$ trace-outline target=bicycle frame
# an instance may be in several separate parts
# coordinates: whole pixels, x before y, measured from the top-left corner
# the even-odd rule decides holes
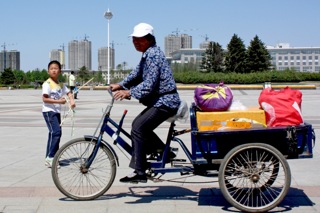
[[[110,113],[114,102],[114,98],[111,90],[107,90],[112,98],[111,103],[107,107],[104,113],[94,134],[94,137],[91,138],[91,140],[96,139],[97,142],[93,151],[90,155],[85,164],[85,168],[88,169],[92,163],[98,151],[99,146],[101,146],[102,139],[105,132],[114,140],[114,145],[119,144],[119,146],[125,150],[128,154],[132,155],[132,146],[121,137],[120,134],[121,133],[125,136],[131,141],[131,135],[125,130],[122,127],[123,122],[127,111],[125,110],[119,123],[119,124],[115,122],[111,117],[110,119]],[[150,167],[155,173],[162,172],[160,173],[171,172],[185,172],[190,171],[190,168],[185,167],[173,168],[164,168],[166,163],[165,160],[170,151],[170,147],[171,141],[177,142],[186,154],[190,161],[192,161],[191,153],[188,149],[180,139],[175,137],[175,136],[183,134],[190,131],[186,130],[178,131],[174,130],[175,124],[174,120],[170,125],[165,146],[161,160],[154,162],[150,162]],[[101,126],[99,135],[96,138],[95,136],[98,130],[99,126]],[[110,146],[109,146],[114,154],[116,155]],[[84,136],[88,138],[90,136]]]

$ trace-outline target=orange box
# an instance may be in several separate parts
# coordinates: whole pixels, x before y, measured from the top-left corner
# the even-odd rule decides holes
[[[258,108],[260,107],[252,107],[246,110],[234,110],[230,111],[214,112],[203,112],[197,111],[196,114],[197,123],[199,131],[217,130],[224,124],[221,122],[226,122],[232,119],[237,119],[244,118],[253,120],[264,125],[266,125],[266,119],[264,110],[260,109]],[[219,124],[220,121],[220,126]]]

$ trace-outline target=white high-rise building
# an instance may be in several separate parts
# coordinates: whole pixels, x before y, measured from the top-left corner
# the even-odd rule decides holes
[[[71,70],[78,70],[78,41],[76,40],[72,40],[74,41],[70,41],[68,45],[68,68]]]
[[[9,68],[11,68],[11,70],[20,70],[20,52],[16,50],[12,50],[8,51],[6,50],[4,50],[0,52],[0,72],[4,71],[4,69]]]
[[[65,59],[65,51],[61,49],[54,49],[52,50],[51,50],[50,54],[49,58],[50,56],[50,61],[55,60],[59,61],[61,65],[62,69],[63,69],[67,68],[64,66],[66,66]]]
[[[80,41],[74,40],[69,42],[68,47],[68,56],[69,62],[68,60],[69,69],[72,70],[78,70],[84,66],[88,69],[86,70],[92,70],[92,48],[91,41],[87,40],[87,38],[84,38],[86,39]]]
[[[78,67],[79,69],[84,66],[89,70],[92,70],[92,56],[91,45],[91,41],[88,41],[87,39],[83,39],[85,40],[79,41],[78,56]]]
[[[182,35],[176,34],[171,34],[165,37],[165,53],[166,57],[172,57],[172,53],[181,49],[187,49],[192,48],[192,36],[190,36],[187,34],[180,34]]]
[[[103,47],[98,49],[98,70],[101,71],[107,71],[108,69],[108,47]],[[110,47],[109,46],[110,50],[109,63],[109,68],[112,70],[116,69],[115,68],[115,49]]]

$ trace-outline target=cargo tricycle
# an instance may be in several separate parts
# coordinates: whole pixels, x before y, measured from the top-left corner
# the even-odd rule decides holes
[[[220,190],[227,201],[236,208],[245,212],[265,212],[274,208],[284,199],[290,188],[291,178],[290,168],[287,159],[294,159],[302,157],[312,157],[312,150],[315,140],[314,132],[311,124],[305,123],[297,126],[262,128],[219,130],[200,131],[197,122],[197,107],[193,104],[189,107],[183,101],[177,115],[169,119],[170,124],[164,152],[149,160],[147,173],[149,180],[158,181],[160,176],[167,173],[177,173],[181,175],[190,174],[209,177],[218,178]],[[111,99],[104,112],[96,130],[93,135],[88,135],[68,141],[59,149],[54,158],[52,169],[52,177],[57,188],[66,196],[75,200],[93,200],[106,193],[113,183],[116,175],[117,165],[119,165],[119,158],[113,147],[115,144],[130,155],[132,151],[130,134],[122,126],[127,111],[125,110],[119,122],[115,122],[110,116],[114,103],[113,93],[108,89]],[[175,128],[177,119],[182,117],[186,112],[190,118],[191,128],[177,131]],[[172,150],[171,146],[174,142],[183,152],[186,159],[168,159],[167,157]],[[185,144],[178,135],[189,133],[191,137],[191,150]],[[103,139],[104,132],[111,138]]]

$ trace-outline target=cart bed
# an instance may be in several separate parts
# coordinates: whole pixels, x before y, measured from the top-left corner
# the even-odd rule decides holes
[[[204,163],[212,162],[215,160],[223,159],[226,154],[233,148],[236,146],[247,143],[265,143],[273,146],[279,150],[282,154],[288,158],[292,158],[307,157],[311,158],[313,155],[312,149],[314,141],[314,132],[311,124],[305,123],[301,125],[292,127],[276,127],[260,128],[240,129],[228,130],[206,131],[199,131],[197,126],[196,113],[197,109],[193,103],[190,109],[192,150],[192,159],[197,160],[205,159]],[[292,136],[296,136],[296,140],[290,140],[287,138],[288,134],[293,129],[297,133]]]

